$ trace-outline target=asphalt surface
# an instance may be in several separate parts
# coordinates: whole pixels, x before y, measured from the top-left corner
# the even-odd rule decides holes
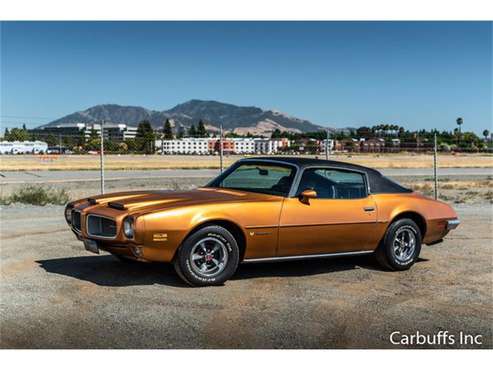
[[[88,170],[86,171],[4,171],[0,172],[0,185],[32,183],[55,183],[78,182],[82,181],[89,182],[100,181],[100,171]],[[219,174],[219,170],[207,169],[194,169],[190,170],[184,169],[166,169],[164,170],[113,170],[105,171],[105,179],[109,181],[115,180],[138,179],[190,178],[212,178]],[[493,168],[441,168],[439,171],[439,176],[444,177],[454,177],[465,178],[473,176],[478,177],[493,176]],[[406,177],[420,177],[433,176],[433,171],[431,168],[417,169],[403,169],[392,168],[388,169],[379,169],[383,174],[387,176],[399,178]]]
[[[481,336],[482,345],[450,345],[462,348],[492,348],[493,326],[492,205],[461,206],[457,209],[463,224],[441,244],[423,248],[420,260],[411,270],[399,273],[382,271],[369,257],[347,258],[250,265],[242,265],[233,279],[221,287],[189,288],[182,283],[168,264],[125,264],[108,255],[94,255],[86,252],[67,227],[63,219],[63,208],[58,206],[37,207],[16,205],[1,208],[0,348],[407,348],[389,342],[391,332],[434,334],[444,329],[456,335],[460,332]]]

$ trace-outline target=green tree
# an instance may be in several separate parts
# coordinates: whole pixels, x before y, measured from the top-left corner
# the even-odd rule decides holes
[[[166,119],[163,129],[163,140],[169,140],[173,139],[173,133],[171,124],[169,120],[170,119]]]
[[[81,148],[83,148],[85,144],[85,133],[82,129],[75,138],[76,145]]]
[[[58,140],[57,139],[53,134],[48,134],[44,140],[48,145],[49,146],[53,146],[57,145]]]
[[[277,129],[274,129],[272,133],[271,138],[280,138],[282,137],[282,133],[281,133],[280,129],[276,128]]]
[[[99,139],[99,136],[97,132],[94,128],[93,126],[90,131],[89,140],[94,140]]]
[[[488,141],[488,139],[490,135],[490,131],[486,129],[485,129],[482,134],[483,134],[484,138],[485,136],[485,141]]]
[[[153,153],[153,149],[154,145],[155,137],[154,131],[149,121],[145,120],[140,122],[137,129],[136,135],[136,139],[139,151],[149,154]]]
[[[126,139],[124,142],[124,144],[126,144],[127,151],[130,152],[135,152],[140,150],[138,146],[137,142],[135,138],[131,138],[133,139]]]
[[[205,125],[203,121],[201,119],[198,124],[197,133],[197,137],[206,137],[208,136],[207,131],[205,127]]]
[[[370,138],[374,136],[372,130],[368,127],[364,126],[357,128],[357,134],[359,137],[366,138]]]
[[[458,126],[458,144],[460,147],[461,135],[461,127],[463,123],[463,118],[459,117],[458,119],[457,117],[456,123]]]
[[[194,124],[192,124],[188,131],[188,136],[191,137],[195,137],[197,136],[197,132],[195,127]]]
[[[8,141],[24,141],[29,140],[29,133],[26,131],[28,130],[17,128],[12,128],[10,131]]]
[[[128,147],[127,143],[123,142],[120,142],[118,145],[118,153],[123,154],[124,154],[128,152]]]
[[[86,142],[85,149],[88,151],[99,151],[100,149],[101,144],[100,139],[99,137],[91,139],[90,139]]]

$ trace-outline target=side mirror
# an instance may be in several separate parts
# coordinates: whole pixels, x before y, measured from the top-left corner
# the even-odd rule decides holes
[[[307,189],[300,193],[299,198],[300,201],[305,204],[309,204],[309,199],[317,198],[317,193],[315,190],[311,189]]]

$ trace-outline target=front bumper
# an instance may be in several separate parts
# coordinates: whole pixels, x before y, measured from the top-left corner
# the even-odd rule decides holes
[[[446,229],[449,231],[455,229],[460,225],[460,221],[458,219],[454,219],[452,220],[448,220],[446,225]]]

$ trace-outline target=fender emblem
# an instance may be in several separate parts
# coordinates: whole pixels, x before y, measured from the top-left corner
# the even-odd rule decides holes
[[[154,234],[153,235],[153,241],[167,241],[167,233],[156,233]]]
[[[259,231],[257,232],[249,232],[250,236],[251,236],[258,235],[256,236],[265,235],[269,235],[272,233],[270,232],[263,232]]]

